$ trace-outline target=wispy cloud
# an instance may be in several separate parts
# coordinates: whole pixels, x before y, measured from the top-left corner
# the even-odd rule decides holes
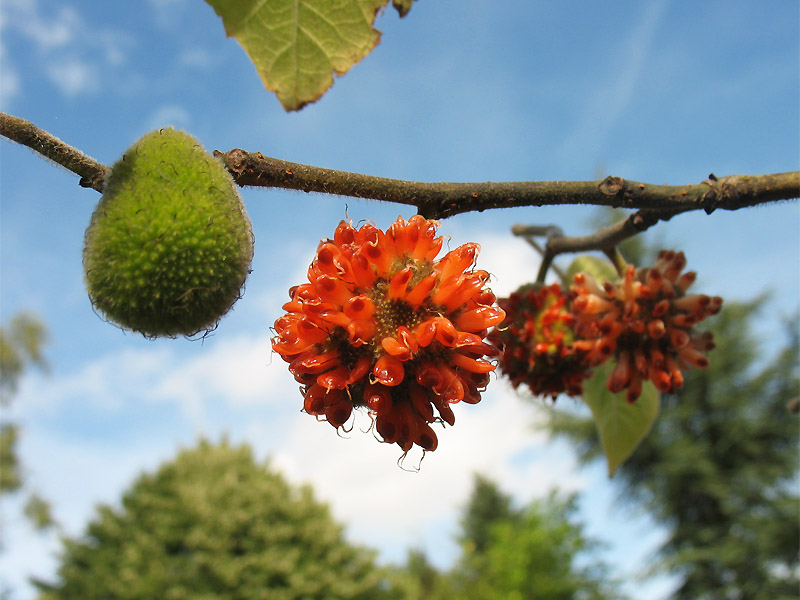
[[[580,121],[565,139],[558,149],[558,154],[565,160],[574,160],[577,155],[595,161],[602,158],[601,154],[610,134],[624,115],[634,97],[641,80],[654,38],[669,0],[660,0],[643,5],[644,12],[636,26],[631,29],[629,37],[614,56],[610,58],[606,71],[600,74],[594,92],[588,95],[585,105],[579,107]]]
[[[36,0],[5,0],[3,23],[12,23],[14,28],[35,45],[38,52],[46,52],[64,47],[76,40],[82,27],[81,19],[71,7],[63,6],[51,14],[44,14]]]
[[[29,54],[37,58],[45,76],[61,94],[67,97],[96,93],[100,87],[100,74],[113,67],[118,67],[124,63],[129,39],[119,32],[106,32],[97,34],[76,10],[68,6],[51,7],[47,1],[43,7],[37,0],[5,0],[0,6],[0,28],[4,29],[3,44],[8,44],[8,34],[13,33],[34,49]],[[21,83],[15,88],[24,94],[24,81],[17,73],[15,78]],[[9,65],[4,65],[4,79],[6,70]]]
[[[6,106],[10,104],[18,95],[20,91],[20,79],[17,70],[8,57],[6,49],[0,41],[0,108],[6,111]],[[2,26],[0,23],[0,31],[2,31]]]
[[[66,59],[68,60],[53,62],[47,68],[47,74],[51,81],[64,96],[71,97],[94,92],[99,88],[99,75],[95,66],[89,62],[77,59]]]

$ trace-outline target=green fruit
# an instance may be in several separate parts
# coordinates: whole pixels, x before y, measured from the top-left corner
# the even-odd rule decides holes
[[[148,133],[132,145],[119,161],[113,165],[103,195],[94,212],[85,236],[83,262],[87,287],[93,306],[109,320],[123,328],[139,332],[148,337],[191,335],[212,329],[240,296],[253,256],[253,237],[250,223],[233,180],[221,163],[205,151],[196,139],[185,133],[169,128]]]

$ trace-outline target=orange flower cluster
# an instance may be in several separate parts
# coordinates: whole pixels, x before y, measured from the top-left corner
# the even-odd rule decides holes
[[[369,223],[357,228],[342,220],[332,238],[321,242],[308,272],[308,282],[290,289],[290,301],[282,307],[287,313],[276,321],[272,346],[289,364],[289,370],[302,385],[305,412],[323,418],[338,429],[348,421],[354,407],[367,407],[382,442],[397,443],[405,453],[415,444],[427,451],[435,450],[439,440],[430,425],[435,422],[455,423],[451,404],[459,402],[478,403],[494,366],[484,358],[497,356],[498,350],[485,340],[488,329],[504,320],[505,313],[494,305],[496,298],[486,286],[490,274],[472,268],[480,248],[476,243],[463,244],[436,261],[444,240],[436,236],[437,222],[416,215],[406,222],[400,217],[385,232]]]
[[[586,358],[590,366],[595,366],[614,356],[617,363],[607,380],[607,388],[614,393],[627,389],[627,400],[632,403],[640,396],[643,381],[650,380],[661,393],[671,393],[683,386],[683,372],[691,367],[706,368],[709,363],[704,353],[714,348],[713,337],[710,332],[699,333],[692,327],[707,317],[720,311],[722,298],[685,293],[697,277],[694,272],[682,273],[687,261],[682,252],[660,251],[654,267],[635,269],[633,265],[628,266],[623,278],[615,284],[606,283],[601,287],[589,274],[581,273],[574,276],[572,311],[576,319],[575,333],[585,341],[575,343],[587,350]]]
[[[534,395],[549,395],[553,398],[562,393],[578,397],[582,392],[582,383],[591,373],[585,360],[586,350],[578,348],[573,344],[575,319],[569,309],[567,296],[558,284],[547,286],[524,286],[506,298],[498,299],[498,304],[507,314],[504,324],[490,332],[489,339],[503,349],[499,364],[500,371],[509,378],[515,388],[524,383]]]

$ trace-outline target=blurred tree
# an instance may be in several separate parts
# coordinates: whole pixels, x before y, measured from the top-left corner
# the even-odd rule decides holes
[[[459,541],[467,554],[476,555],[484,554],[488,549],[492,541],[492,529],[498,522],[519,522],[522,516],[521,512],[512,508],[511,497],[500,490],[495,483],[482,475],[476,474],[474,479],[473,490],[461,521],[461,530]]]
[[[47,340],[46,328],[37,317],[28,313],[19,313],[13,317],[7,325],[0,328],[0,402],[7,404],[17,389],[19,380],[29,366],[36,366],[42,369],[47,370],[47,363],[43,355],[42,350]]]
[[[18,387],[19,381],[29,366],[36,366],[45,370],[47,366],[41,350],[45,344],[47,336],[44,325],[33,315],[26,313],[20,313],[12,318],[7,325],[0,327],[0,408],[7,409]],[[0,424],[0,493],[6,493],[15,491],[22,487],[23,479],[20,472],[20,466],[16,450],[19,433],[18,426],[3,418]]]
[[[608,576],[608,569],[602,564],[592,561],[589,553],[594,545],[585,536],[582,527],[574,522],[575,497],[565,499],[552,495],[545,499],[534,501],[523,509],[513,509],[510,497],[499,490],[493,482],[481,476],[476,476],[473,491],[462,518],[459,539],[462,549],[462,555],[452,571],[437,578],[428,578],[433,582],[428,588],[433,591],[426,598],[438,600],[521,600],[532,598],[539,600],[598,600],[610,598],[619,599],[620,594]]]
[[[47,330],[38,318],[28,313],[19,313],[13,317],[7,325],[0,327],[0,408],[4,409],[0,423],[0,494],[6,495],[24,488],[24,479],[17,451],[17,444],[20,432],[17,424],[7,420],[6,412],[18,388],[19,380],[31,365],[47,371],[48,366],[42,352],[47,340]],[[49,503],[32,490],[25,490],[27,497],[25,504],[24,513],[36,529],[43,530],[55,524]]]
[[[404,600],[449,600],[452,596],[447,576],[430,563],[424,551],[417,549],[408,550],[405,565],[391,568],[392,582],[396,591],[396,598]]]
[[[372,552],[350,545],[324,505],[314,499],[310,487],[292,488],[279,474],[254,461],[249,447],[232,447],[225,442],[215,446],[203,440],[195,449],[185,450],[152,475],[142,475],[123,496],[121,508],[101,506],[82,539],[65,539],[57,584],[34,581],[44,599],[119,599],[204,600],[379,599],[391,597],[391,586],[383,571],[374,565]]]
[[[655,571],[667,571],[677,576],[679,584],[673,595],[677,599],[716,599],[733,600],[798,598],[799,583],[798,549],[800,545],[798,481],[798,418],[786,405],[800,394],[798,320],[788,326],[790,341],[760,373],[755,370],[760,358],[758,339],[753,333],[753,320],[764,299],[745,304],[729,303],[710,323],[717,347],[712,354],[709,370],[691,370],[679,395],[663,397],[662,412],[653,430],[616,474],[623,498],[643,504],[668,531],[668,538],[659,553],[661,559]],[[585,462],[602,455],[592,420],[561,410],[551,413],[552,430],[575,441]]]

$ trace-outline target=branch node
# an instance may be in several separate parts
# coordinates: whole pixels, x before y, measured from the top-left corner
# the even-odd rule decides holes
[[[616,196],[625,190],[625,181],[622,177],[608,176],[603,180],[602,180],[598,186],[600,192],[607,196]]]
[[[698,205],[709,215],[713,213],[720,204],[722,200],[722,190],[720,185],[720,181],[712,172],[708,178],[702,182],[710,188],[702,194],[698,200]]]
[[[242,149],[236,148],[226,153],[221,153],[225,158],[225,162],[229,170],[238,175],[245,172],[248,161],[248,153]]]

